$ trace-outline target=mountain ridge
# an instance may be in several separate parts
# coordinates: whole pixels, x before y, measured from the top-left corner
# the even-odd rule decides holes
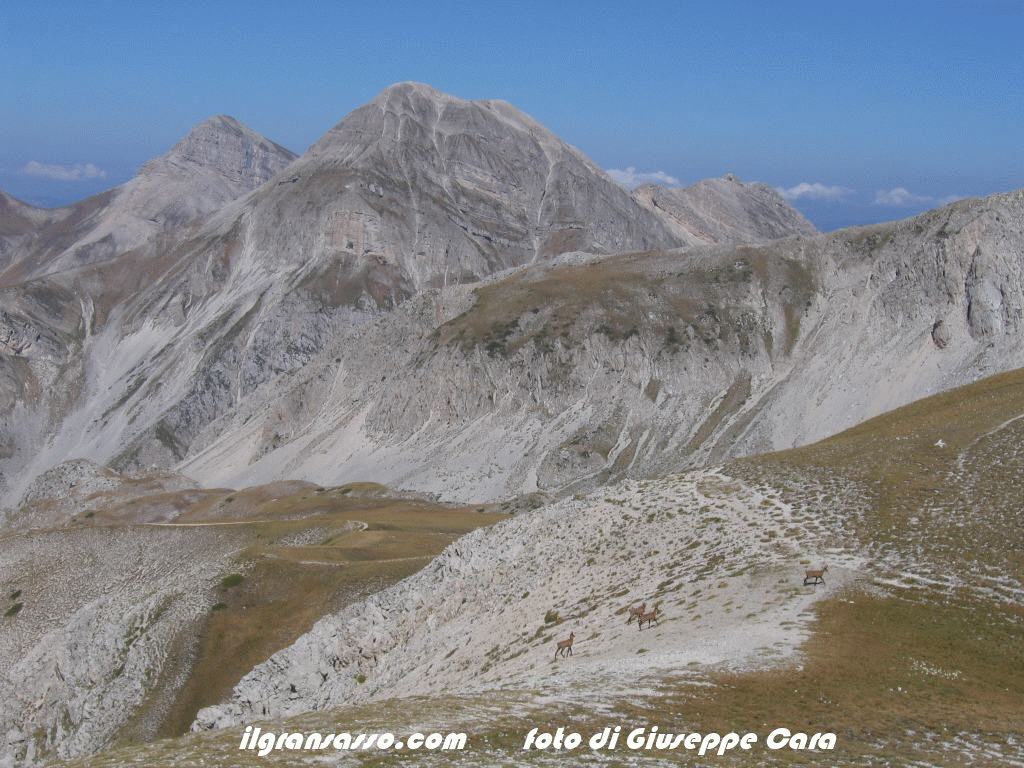
[[[573,149],[503,102],[467,102],[416,84],[398,84],[342,120],[312,149],[248,195],[234,199],[176,241],[130,293],[82,294],[81,283],[40,285],[16,295],[23,312],[4,319],[17,346],[36,344],[28,353],[6,358],[8,407],[34,388],[47,393],[57,380],[75,382],[63,399],[4,414],[2,474],[18,481],[8,488],[8,504],[32,477],[69,458],[94,457],[124,473],[161,466],[215,485],[294,476],[321,482],[370,479],[462,498],[504,499],[531,492],[566,493],[572,486],[745,451],[791,446],[925,393],[1016,361],[1012,348],[1001,363],[987,343],[1003,345],[1017,322],[1006,309],[1023,290],[1006,251],[1019,241],[1019,193],[956,204],[899,224],[747,244],[688,245]],[[841,349],[837,296],[850,319],[869,308],[890,332],[878,339],[870,322],[861,329],[864,356],[887,348],[880,370],[898,365],[901,355],[918,355],[928,373],[877,401],[847,393],[842,384],[803,384],[829,404],[801,416],[791,395],[805,365],[827,382],[835,380],[803,346],[812,343],[827,367],[857,366]],[[570,247],[600,231],[574,229],[569,241],[557,233],[583,211],[596,220],[655,222],[656,238],[631,240],[630,227],[609,230],[633,245],[633,255],[576,252]],[[696,186],[734,203],[764,189],[729,178]],[[507,210],[510,222],[501,237],[485,214]],[[532,159],[532,167],[502,180],[512,157]],[[507,207],[492,185],[519,189]],[[551,228],[540,234],[528,220],[539,212]],[[609,205],[619,213],[606,220],[597,212]],[[866,392],[875,379],[859,371]],[[559,252],[544,257],[543,242]],[[445,474],[432,466],[444,456]],[[947,276],[964,273],[958,287]]]
[[[763,183],[743,183],[732,173],[718,179],[705,179],[687,187],[666,187],[650,184],[637,187],[632,195],[642,206],[661,213],[684,233],[699,241],[731,244],[764,242],[794,235],[807,236],[817,234],[815,227],[773,188]]]
[[[228,116],[218,115],[200,122],[164,154],[148,161],[130,181],[59,209],[32,209],[42,225],[18,246],[22,256],[0,273],[0,287],[93,265],[146,247],[166,232],[175,232],[208,216],[238,196],[257,187],[294,159],[295,155]]]

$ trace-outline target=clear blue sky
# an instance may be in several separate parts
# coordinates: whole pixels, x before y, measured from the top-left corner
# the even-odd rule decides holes
[[[143,161],[166,150],[193,124],[214,113],[228,113],[295,151],[302,151],[338,120],[392,82],[418,79],[460,96],[505,98],[531,114],[607,168],[666,173],[684,183],[730,171],[794,191],[795,202],[822,228],[906,216],[950,196],[985,194],[1024,186],[1024,0],[980,0],[957,2],[518,2],[201,2],[55,2],[4,0],[0,14],[0,188],[41,205],[67,202],[128,179]]]

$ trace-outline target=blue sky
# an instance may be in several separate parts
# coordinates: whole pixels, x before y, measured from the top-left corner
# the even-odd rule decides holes
[[[823,229],[906,216],[955,196],[980,195],[1024,186],[1024,0],[944,2],[491,2],[346,3],[338,2],[38,2],[5,0],[0,9],[0,188],[37,204],[62,204],[124,181],[150,156],[162,153],[195,123],[214,113],[228,113],[295,151],[302,151],[351,110],[394,81],[418,80],[466,98],[503,98],[521,107],[608,169],[662,174],[683,183],[731,172],[780,187]]]

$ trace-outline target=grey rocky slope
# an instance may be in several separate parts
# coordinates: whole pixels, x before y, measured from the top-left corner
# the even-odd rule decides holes
[[[303,262],[284,273],[254,261],[257,247],[231,241],[237,219],[231,207],[215,217],[212,241],[233,255],[226,263],[213,261],[207,240],[199,262],[188,262],[146,296],[150,306],[132,305],[128,319],[91,340],[94,378],[52,442],[29,458],[14,454],[7,466],[28,458],[27,478],[76,455],[90,455],[123,469],[171,466],[204,484],[237,485],[293,476],[323,483],[370,479],[465,499],[495,499],[538,490],[558,491],[726,456],[805,443],[902,403],[1023,363],[1017,337],[1022,296],[1022,192],[960,202],[903,222],[757,246],[707,247],[606,257],[564,256],[493,277],[480,285],[428,290],[388,311],[359,309],[350,276],[328,261]]]
[[[1023,757],[1018,699],[1024,678],[1009,671],[1004,654],[1019,642],[1024,573],[1020,563],[1024,370],[1017,370],[913,403],[811,446],[644,481],[628,481],[526,513],[461,538],[421,572],[365,601],[321,620],[308,634],[246,675],[228,701],[200,712],[192,730],[231,726],[224,734],[140,752],[172,760],[188,755],[236,754],[240,725],[266,720],[267,730],[320,730],[358,721],[365,702],[386,702],[382,722],[450,723],[434,708],[473,693],[495,720],[472,706],[462,728],[478,738],[504,728],[522,733],[562,704],[572,722],[635,716],[684,718],[687,727],[704,732],[729,721],[771,722],[786,716],[843,733],[833,764],[863,767],[899,755],[898,762],[1015,764]],[[658,621],[641,631],[626,622],[628,606],[659,607]],[[803,583],[804,568],[827,563],[824,586]],[[502,744],[487,739],[475,764],[493,764]],[[554,658],[555,641],[575,634],[572,658]],[[504,744],[511,763],[522,764],[521,736]],[[793,756],[758,756],[739,763],[790,764]],[[558,755],[555,761],[586,764],[586,753]],[[871,728],[859,729],[872,710],[883,715]],[[820,726],[809,709],[828,707]],[[949,722],[952,696],[962,702]]]
[[[541,691],[548,702],[576,697],[583,706],[618,689],[636,700],[658,695],[643,676],[777,665],[805,638],[815,601],[843,592],[841,603],[870,599],[903,603],[887,620],[899,622],[911,603],[935,612],[954,605],[969,611],[965,633],[971,643],[993,622],[1017,638],[1021,633],[1017,617],[1024,594],[1024,571],[1019,562],[1022,447],[1024,371],[1018,369],[887,413],[815,445],[653,479],[626,481],[519,515],[459,539],[422,571],[361,603],[320,621],[307,635],[254,669],[223,704],[200,712],[194,730],[296,715],[369,700],[501,690]],[[626,608],[642,602],[660,609],[659,621],[641,632],[626,623]],[[827,563],[826,587],[801,585],[804,565]],[[572,661],[553,659],[554,640],[576,635]],[[870,696],[882,699],[893,695],[876,681]],[[935,626],[916,628],[922,646]],[[1008,754],[1020,754],[1021,745],[1007,739]],[[940,633],[944,647],[964,641]],[[998,675],[988,686],[1016,685]],[[834,681],[819,680],[815,697]],[[918,644],[910,644],[909,654],[923,653]],[[823,645],[839,646],[832,636]]]
[[[718,179],[706,179],[686,188],[668,188],[656,185],[643,185],[634,190],[633,197],[643,206],[665,218],[683,237],[695,242],[735,244],[764,242],[796,235],[808,236],[816,234],[816,228],[774,189],[766,184],[741,182],[733,173]]]
[[[16,254],[22,252],[24,242],[31,240],[34,232],[50,220],[55,214],[30,205],[0,191],[0,272],[6,269]]]
[[[903,222],[751,247],[713,248],[595,258],[578,256],[532,266],[478,285],[431,292],[350,328],[343,328],[303,369],[268,382],[201,431],[179,467],[185,474],[216,484],[247,483],[266,476],[302,477],[325,483],[365,477],[460,498],[503,498],[535,490],[556,491],[733,455],[806,443],[916,398],[1024,363],[1017,338],[1023,301],[1024,193],[962,202]]]
[[[166,708],[186,676],[190,652],[202,620],[216,600],[215,581],[232,565],[232,556],[248,542],[230,529],[96,526],[57,530],[40,530],[0,539],[0,584],[25,607],[16,616],[4,617],[0,633],[0,765],[33,765],[45,760],[93,753],[124,733],[133,717],[136,737],[152,739]],[[155,688],[166,694],[164,699],[152,696]]]
[[[218,115],[198,125],[165,155],[152,160],[128,183],[66,208],[47,210],[30,207],[5,195],[0,200],[0,462],[14,452],[30,455],[41,449],[81,394],[92,365],[102,369],[112,361],[104,355],[92,360],[88,348],[92,337],[125,302],[140,294],[175,261],[174,246],[216,209],[256,187],[293,160],[294,155],[229,117]],[[11,470],[0,468],[0,491],[7,486]]]

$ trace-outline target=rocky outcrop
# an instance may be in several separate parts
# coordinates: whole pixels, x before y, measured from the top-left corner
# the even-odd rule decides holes
[[[171,696],[183,682],[198,625],[215,600],[214,586],[240,545],[231,533],[187,528],[143,529],[99,527],[33,533],[6,538],[0,550],[0,583],[5,597],[15,593],[22,609],[0,622],[0,765],[32,765],[48,760],[88,755],[110,745],[132,718],[137,732],[153,736],[170,699],[157,700],[152,694],[157,687]]]

